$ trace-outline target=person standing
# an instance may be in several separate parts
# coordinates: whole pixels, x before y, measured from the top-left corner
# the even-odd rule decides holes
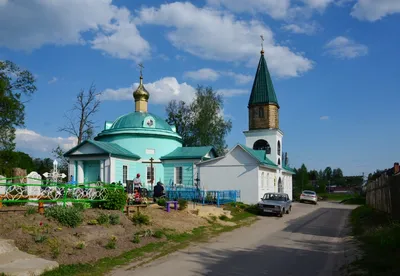
[[[133,181],[134,187],[135,190],[136,188],[139,192],[140,194],[141,190],[141,187],[142,185],[140,177],[140,176],[139,172],[136,177]]]

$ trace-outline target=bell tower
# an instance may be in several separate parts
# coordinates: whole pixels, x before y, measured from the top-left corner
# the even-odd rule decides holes
[[[244,132],[246,139],[246,146],[256,150],[266,150],[266,157],[269,159],[281,168],[283,162],[282,143],[283,133],[279,128],[279,106],[277,98],[264,54],[263,47],[260,53],[261,53],[251,92],[248,104],[248,126],[249,130]]]

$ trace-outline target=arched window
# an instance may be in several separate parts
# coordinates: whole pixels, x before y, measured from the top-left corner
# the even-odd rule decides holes
[[[258,140],[254,143],[253,148],[255,150],[265,150],[267,154],[270,154],[271,152],[271,148],[269,144],[266,140],[265,140],[262,139]]]
[[[259,107],[258,114],[259,118],[264,118],[264,111],[263,107]]]
[[[278,160],[278,165],[281,165],[281,162],[279,157]]]
[[[281,153],[281,144],[279,140],[277,143],[277,153],[280,157]]]
[[[279,176],[278,185],[278,193],[283,193],[283,187],[281,178]]]

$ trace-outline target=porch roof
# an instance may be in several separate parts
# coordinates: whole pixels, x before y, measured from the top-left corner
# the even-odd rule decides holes
[[[120,156],[127,157],[135,159],[140,159],[141,157],[116,144],[109,142],[103,142],[91,140],[85,140],[80,144],[66,152],[63,156],[68,157],[74,156],[74,152],[86,144],[91,144],[95,146],[104,151],[104,152],[114,156]]]

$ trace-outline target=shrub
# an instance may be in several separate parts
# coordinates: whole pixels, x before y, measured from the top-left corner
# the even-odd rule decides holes
[[[100,214],[98,218],[97,219],[97,220],[100,225],[107,224],[109,223],[109,216],[105,214]]]
[[[132,242],[137,244],[140,243],[140,239],[138,234],[135,234],[133,238]]]
[[[106,192],[106,196],[107,200],[103,203],[103,207],[104,209],[113,210],[122,210],[126,204],[127,198],[127,194],[121,189],[107,189]]]
[[[81,211],[73,207],[54,206],[50,208],[46,209],[45,214],[46,217],[49,217],[54,219],[58,221],[62,225],[74,228],[75,227],[82,223],[83,219]]]
[[[43,243],[47,238],[47,236],[43,235],[39,235],[41,234],[37,235],[34,237],[35,244],[36,243]]]
[[[223,214],[219,216],[219,219],[224,221],[228,220],[228,217],[224,214]]]
[[[160,206],[165,207],[166,205],[166,199],[162,198],[160,198],[159,200],[158,198],[157,204]]]
[[[141,213],[136,213],[138,214],[133,215],[132,220],[135,225],[148,225],[150,224],[150,220],[149,216],[146,215]]]
[[[88,221],[88,225],[95,225],[99,224],[97,220],[95,219]]]
[[[179,206],[179,210],[184,210],[186,209],[188,205],[188,201],[184,199],[179,199],[178,202]]]
[[[164,236],[164,232],[161,230],[156,230],[153,234],[152,236],[156,238],[162,238]]]
[[[82,242],[78,242],[76,245],[76,248],[79,249],[83,249],[87,246],[86,245],[84,241],[80,241]]]
[[[115,249],[116,247],[117,238],[115,236],[111,236],[110,240],[108,242],[105,247],[107,249]]]
[[[117,214],[110,214],[109,216],[109,220],[111,225],[115,225],[120,224],[120,216]]]
[[[32,215],[36,213],[37,211],[35,207],[28,207],[25,213],[25,215]]]
[[[75,202],[73,203],[73,207],[74,207],[79,210],[82,211],[86,209],[92,208],[91,207],[91,203],[83,202]]]

